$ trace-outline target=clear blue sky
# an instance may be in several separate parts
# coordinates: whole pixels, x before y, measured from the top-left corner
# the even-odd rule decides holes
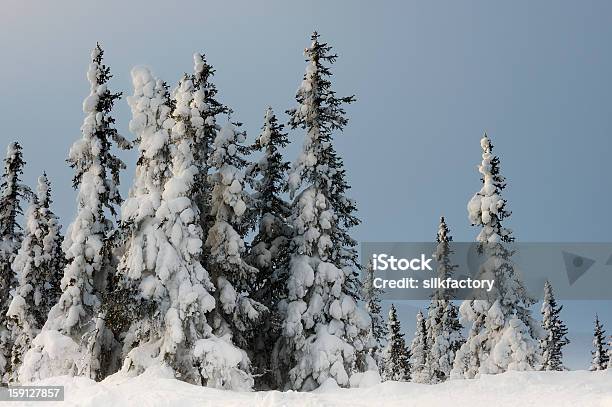
[[[610,241],[610,154],[612,150],[612,46],[612,3],[607,1],[395,1],[190,1],[89,1],[3,0],[0,15],[0,144],[15,140],[22,142],[28,165],[24,179],[31,184],[46,169],[55,189],[55,209],[66,225],[74,214],[75,196],[70,187],[71,170],[63,163],[72,142],[78,137],[82,118],[81,104],[89,89],[85,76],[90,49],[100,40],[114,76],[110,87],[131,94],[129,71],[133,65],[145,64],[170,83],[176,83],[181,73],[192,69],[191,56],[195,51],[205,52],[217,71],[216,79],[221,99],[235,110],[234,118],[244,122],[252,141],[262,123],[265,107],[270,104],[280,113],[293,105],[293,96],[304,70],[302,51],[313,28],[341,55],[334,69],[336,89],[341,94],[356,93],[358,101],[348,109],[351,121],[344,134],[337,137],[337,147],[343,156],[364,223],[355,233],[361,241],[423,241],[434,237],[438,216],[445,214],[456,240],[472,240],[477,232],[467,224],[466,201],[480,187],[476,166],[480,159],[479,139],[485,129],[493,140],[509,185],[506,196],[514,213],[509,224],[521,241]],[[589,332],[594,309],[598,309],[612,332],[611,304],[567,305],[567,317],[574,332]],[[119,128],[128,137],[129,108],[123,99],[115,110]],[[132,179],[135,154],[123,155],[130,165],[123,177],[124,191]],[[302,133],[294,131],[288,155],[292,161],[302,141]],[[405,304],[407,324],[412,331],[412,310]],[[590,340],[587,334],[576,342]]]

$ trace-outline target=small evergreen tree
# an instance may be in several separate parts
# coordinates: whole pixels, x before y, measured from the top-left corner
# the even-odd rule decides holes
[[[12,300],[7,313],[12,328],[11,381],[17,381],[17,371],[23,360],[23,356],[30,346],[32,341],[43,326],[51,308],[57,301],[61,293],[60,286],[61,274],[65,261],[61,248],[62,238],[58,219],[50,209],[51,199],[50,184],[45,174],[38,179],[37,195],[32,198],[32,202],[26,213],[25,235],[12,267],[17,277],[17,286],[12,296]]]
[[[403,333],[401,333],[401,325],[398,319],[395,306],[392,304],[390,309],[387,323],[389,335],[386,347],[384,351],[384,362],[383,377],[385,380],[400,381],[408,381],[411,375],[410,368],[410,361],[411,357],[410,352],[406,347]]]
[[[468,216],[472,225],[482,228],[477,237],[479,250],[484,256],[484,261],[479,270],[479,279],[494,279],[495,287],[490,293],[480,292],[477,299],[465,300],[459,309],[464,319],[472,324],[468,337],[456,355],[451,375],[456,378],[472,378],[480,374],[495,374],[510,370],[533,370],[538,364],[538,353],[539,327],[531,315],[530,307],[536,302],[528,294],[511,258],[513,252],[506,244],[514,241],[511,230],[503,226],[502,222],[512,214],[507,208],[507,202],[501,194],[506,185],[505,179],[500,172],[500,159],[493,154],[493,146],[486,133],[481,140],[482,160],[479,170],[482,176],[483,186],[472,198],[468,204]]]
[[[118,344],[113,333],[105,324],[105,317],[102,313],[102,298],[107,289],[107,285],[115,273],[116,262],[113,253],[116,231],[113,221],[107,215],[107,211],[114,217],[122,200],[118,190],[120,172],[126,166],[112,151],[113,146],[126,150],[130,145],[116,130],[111,112],[115,102],[121,97],[121,93],[113,93],[108,89],[107,82],[111,77],[110,68],[103,63],[103,51],[98,43],[92,52],[87,77],[90,83],[90,93],[83,103],[83,110],[86,116],[81,129],[82,137],[72,145],[67,161],[74,170],[73,186],[78,190],[76,217],[69,227],[63,245],[67,260],[61,284],[62,293],[58,303],[52,307],[42,331],[36,337],[20,371],[19,375],[20,381],[31,381],[57,375],[78,373],[99,380],[118,368],[117,349]],[[57,346],[58,341],[62,343],[62,347]]]
[[[427,327],[426,320],[423,315],[422,311],[419,310],[416,320],[416,328],[414,337],[410,349],[410,366],[411,380],[418,383],[430,383],[432,376],[431,368],[428,356],[430,352],[430,346],[427,339]]]
[[[378,369],[381,374],[384,366],[383,355],[382,357],[383,343],[388,334],[388,328],[381,313],[381,297],[384,293],[383,289],[374,286],[374,271],[371,263],[366,267],[364,280],[362,284],[363,287],[362,294],[366,310],[369,314],[371,321],[369,332],[369,351],[371,356],[376,363]]]
[[[541,370],[550,370],[561,371],[566,370],[562,363],[563,355],[562,348],[570,342],[567,336],[568,329],[560,318],[560,313],[564,307],[557,304],[550,282],[546,281],[544,289],[544,300],[541,308],[542,318],[542,326],[544,333],[544,337],[540,340],[540,345],[542,356],[541,365]]]
[[[592,360],[590,370],[591,371],[605,370],[609,364],[609,360],[608,349],[606,349],[606,338],[605,331],[597,315],[596,314],[595,325],[593,343]]]
[[[610,370],[612,370],[612,336],[611,339],[608,343],[608,349],[607,353],[608,359],[607,369]]]
[[[283,386],[305,391],[314,389],[327,380],[332,378],[339,386],[348,386],[350,374],[367,368],[369,316],[358,305],[360,298],[358,254],[356,248],[357,243],[351,236],[349,230],[361,222],[355,215],[356,203],[345,195],[349,189],[342,160],[333,147],[332,136],[335,131],[340,131],[348,124],[343,105],[353,102],[353,96],[338,98],[331,87],[330,66],[337,58],[328,45],[319,41],[319,35],[315,32],[312,36],[311,46],[305,50],[307,66],[303,81],[296,94],[297,107],[288,111],[291,128],[302,128],[307,132],[303,150],[291,169],[288,182],[292,197],[301,188],[292,205],[291,225],[293,229],[286,287],[286,300],[283,304],[283,337],[277,349],[279,357],[289,369],[288,382]]]
[[[22,228],[17,222],[17,216],[22,214],[21,201],[30,195],[29,189],[21,183],[20,177],[23,173],[24,162],[21,146],[16,141],[8,145],[0,187],[0,381],[11,369],[10,363],[12,344],[11,339],[12,335],[6,315],[10,304],[10,293],[17,283],[12,269],[12,265],[14,261],[22,239]]]
[[[455,290],[446,288],[440,288],[433,293],[427,316],[427,340],[430,345],[430,350],[428,354],[428,360],[431,376],[427,381],[433,383],[444,381],[450,377],[455,355],[463,343],[462,328],[458,318],[459,312],[453,301]],[[450,257],[452,253],[451,245],[452,237],[444,218],[441,217],[436,240],[437,244],[434,258],[438,265],[437,272],[438,278],[445,279],[451,277],[457,266],[452,263]]]
[[[272,365],[270,356],[281,333],[281,318],[278,304],[283,295],[283,288],[287,278],[282,267],[287,263],[288,242],[291,237],[291,229],[287,222],[290,211],[289,205],[281,196],[282,190],[286,182],[286,174],[289,168],[289,163],[284,161],[280,150],[288,144],[287,134],[283,130],[283,125],[279,123],[271,107],[265,113],[263,130],[252,147],[253,150],[263,152],[263,157],[249,168],[249,176],[252,180],[254,192],[252,196],[258,227],[246,260],[259,270],[251,290],[253,298],[268,308],[269,316],[263,322],[249,347],[252,361],[259,375],[256,384],[258,388],[273,388],[280,379],[281,372]]]

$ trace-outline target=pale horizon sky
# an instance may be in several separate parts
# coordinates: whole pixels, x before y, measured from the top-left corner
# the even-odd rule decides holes
[[[114,76],[109,87],[131,95],[130,68],[145,64],[169,84],[175,84],[183,72],[192,70],[192,53],[204,52],[217,71],[215,78],[221,100],[234,109],[233,119],[243,122],[251,142],[258,134],[266,107],[271,104],[282,122],[287,120],[283,112],[295,104],[293,97],[305,69],[302,52],[315,28],[339,55],[332,80],[339,95],[357,94],[357,102],[347,108],[350,124],[335,140],[342,155],[363,224],[353,234],[359,241],[425,241],[435,237],[439,215],[445,215],[456,241],[472,241],[478,231],[468,225],[466,202],[481,187],[476,167],[480,160],[479,140],[485,130],[491,137],[509,185],[504,194],[513,213],[508,223],[520,241],[610,242],[610,203],[612,199],[609,162],[612,149],[612,47],[612,3],[605,1],[450,1],[426,2],[391,0],[383,2],[314,0],[309,2],[263,1],[206,2],[108,1],[104,2],[24,0],[3,0],[0,16],[0,146],[15,140],[22,144],[27,165],[23,179],[32,186],[37,176],[46,170],[54,186],[54,210],[66,226],[74,215],[76,194],[71,189],[72,171],[64,162],[71,144],[78,138],[83,116],[81,105],[88,92],[86,73],[90,50],[99,40]],[[586,364],[589,336],[596,309],[612,333],[611,305],[591,302],[567,307],[564,312],[576,341],[577,366]],[[128,138],[129,109],[124,98],[118,102],[114,114],[120,132]],[[122,177],[124,196],[133,176],[135,152],[120,154],[129,165]],[[304,138],[301,131],[292,131],[287,157],[292,162]],[[406,303],[402,308],[405,330],[412,332],[414,306]]]

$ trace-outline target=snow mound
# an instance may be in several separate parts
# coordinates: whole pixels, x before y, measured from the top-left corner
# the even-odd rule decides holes
[[[612,370],[596,372],[579,371],[565,372],[510,372],[493,376],[484,376],[475,380],[453,380],[437,385],[429,385],[406,382],[386,382],[365,388],[343,389],[331,386],[313,393],[271,391],[267,392],[238,392],[200,387],[169,378],[165,375],[145,374],[131,378],[114,375],[99,383],[86,378],[65,376],[47,379],[37,383],[43,385],[64,385],[66,401],[57,405],[86,407],[105,406],[178,406],[185,407],[206,405],[217,406],[316,406],[320,405],[347,406],[368,406],[377,405],[409,407],[414,406],[467,406],[471,407],[510,406],[612,406]]]

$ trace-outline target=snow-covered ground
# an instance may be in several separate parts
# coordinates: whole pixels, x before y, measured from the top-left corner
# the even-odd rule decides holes
[[[393,406],[440,406],[497,407],[501,406],[594,407],[612,406],[612,371],[593,372],[581,371],[567,372],[511,372],[494,376],[485,376],[476,380],[452,381],[437,385],[426,385],[411,383],[387,382],[365,388],[345,389],[329,387],[310,393],[272,391],[268,392],[237,392],[218,390],[191,385],[159,374],[145,374],[135,378],[126,378],[115,374],[99,384],[84,378],[59,377],[46,380],[38,384],[53,385],[65,385],[65,403],[44,403],[45,405],[80,406],[177,406],[181,407],[198,406],[364,406],[372,407]],[[15,406],[21,403],[10,403]],[[30,403],[35,406],[41,403]]]

